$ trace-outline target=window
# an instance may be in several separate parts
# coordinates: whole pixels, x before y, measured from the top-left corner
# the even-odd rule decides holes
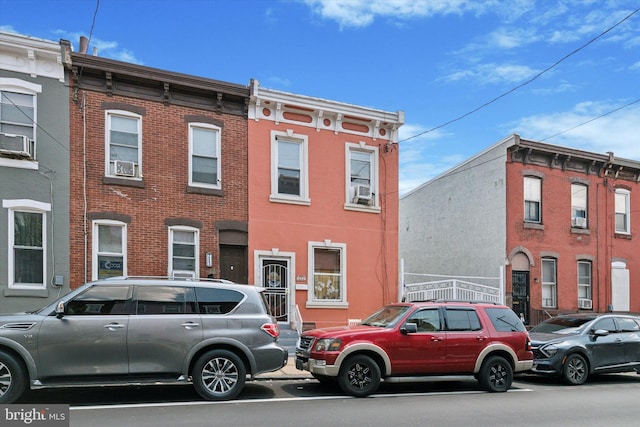
[[[587,261],[578,261],[578,298],[591,300],[592,296],[592,266],[591,262]]]
[[[624,333],[629,332],[640,332],[640,326],[636,320],[631,318],[617,317],[616,320],[618,324],[620,331]]]
[[[524,220],[527,222],[541,222],[541,179],[532,177],[524,177]]]
[[[488,308],[485,310],[497,332],[504,332],[525,331],[526,329],[523,323],[513,310],[502,308]]]
[[[179,278],[183,277],[194,278],[199,277],[199,261],[198,257],[199,251],[199,230],[191,227],[171,227],[169,230],[169,258],[170,262],[169,269],[169,276]]]
[[[452,331],[477,331],[482,329],[478,316],[475,310],[461,309],[455,309],[445,308],[447,325],[447,330]]]
[[[109,176],[116,176],[124,178],[142,178],[141,163],[141,120],[140,116],[124,111],[106,111],[106,174]]]
[[[127,233],[127,228],[126,224],[121,222],[103,220],[105,221],[94,221],[93,228],[93,280],[127,275],[126,237]]]
[[[587,228],[587,186],[580,184],[571,184],[571,223],[572,227]]]
[[[441,324],[439,311],[436,307],[435,309],[430,309],[420,310],[411,315],[407,322],[416,324],[418,332],[433,332],[441,330]]]
[[[272,171],[271,194],[270,200],[279,202],[283,202],[303,204],[309,204],[308,193],[308,186],[307,167],[308,163],[307,152],[307,137],[293,134],[292,132],[282,133],[273,131],[272,134]]]
[[[377,147],[368,147],[363,143],[358,144],[346,144],[346,165],[347,177],[346,206],[349,208],[367,208],[378,206],[377,195],[378,178],[377,173]]]
[[[190,287],[157,287],[137,286],[134,298],[136,301],[136,314],[140,315],[175,314],[188,314],[196,312],[194,290]]]
[[[630,194],[628,190],[617,189],[615,195],[615,232],[620,233],[630,233]]]
[[[37,93],[41,93],[41,85],[34,84],[23,80],[10,78],[0,78],[0,154],[8,154],[25,158],[35,158],[36,153],[35,148],[37,113],[36,103]]]
[[[342,244],[334,244],[329,241],[322,243],[310,242],[309,259],[309,271],[313,272],[310,278],[311,282],[309,285],[309,301],[308,305],[317,304],[323,306],[329,305],[344,306],[346,303],[346,253],[346,245]]]
[[[237,307],[246,296],[241,293],[233,290],[210,288],[196,287],[195,290],[200,314],[227,314]]]
[[[8,208],[8,256],[9,288],[26,289],[46,289],[46,283],[45,279],[47,275],[46,268],[46,212],[51,210],[50,204],[29,200],[3,200],[3,208]]]
[[[128,314],[126,310],[126,303],[128,299],[129,291],[129,286],[94,286],[81,294],[68,303],[64,314],[73,315],[101,315]]]
[[[542,259],[542,307],[549,308],[555,308],[557,303],[556,302],[556,259]]]
[[[210,125],[197,123],[189,125],[189,145],[190,149],[189,176],[189,185],[220,189],[220,179],[221,181],[220,143],[221,133],[220,128]]]

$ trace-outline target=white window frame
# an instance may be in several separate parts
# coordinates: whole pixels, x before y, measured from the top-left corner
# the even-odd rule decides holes
[[[8,234],[7,253],[8,289],[22,289],[37,290],[46,289],[47,275],[48,275],[47,268],[47,213],[51,211],[51,204],[28,199],[16,199],[14,200],[3,200],[2,207],[8,209]],[[15,283],[15,268],[14,264],[15,260],[14,250],[15,228],[15,212],[20,212],[37,213],[42,215],[42,252],[43,256],[42,273],[42,283]]]
[[[367,146],[363,141],[358,143],[347,143],[345,146],[345,169],[346,173],[345,180],[345,203],[344,208],[348,210],[354,210],[372,212],[370,211],[380,212],[379,198],[378,193],[379,184],[378,161],[378,147]],[[355,188],[351,183],[351,158],[353,152],[365,153],[370,155],[370,176],[371,202],[369,206],[354,202]]]
[[[141,180],[143,175],[142,168],[142,116],[128,111],[120,110],[107,110],[105,113],[105,175],[110,177],[135,180]],[[111,118],[115,116],[124,117],[122,118],[132,119],[137,121],[137,134],[138,138],[137,147],[137,160],[134,166],[134,176],[132,177],[116,175],[114,166],[115,160],[111,161]]]
[[[343,243],[334,243],[329,240],[322,242],[308,242],[308,273],[308,295],[306,305],[307,308],[344,308],[348,307],[347,294],[347,246]],[[315,298],[315,271],[314,252],[316,248],[321,249],[338,250],[340,253],[340,299],[328,300]]]
[[[176,277],[185,277],[200,278],[200,273],[199,257],[200,251],[200,231],[198,228],[186,226],[170,226],[168,229],[168,274],[169,277],[173,277],[177,275]],[[176,231],[189,232],[194,234],[194,271],[186,270],[173,270],[173,260],[174,256],[173,252],[174,238],[174,232]]]
[[[615,216],[614,225],[616,233],[625,234],[630,234],[630,191],[622,189],[615,189],[615,198],[614,202],[615,210]],[[624,222],[624,229],[619,229],[617,225],[618,221],[617,220],[618,215],[625,215]],[[619,206],[619,201],[624,200],[624,206]]]
[[[542,195],[541,196],[542,188],[542,179],[537,177],[525,176],[523,181],[524,183],[523,189],[524,209],[524,221],[532,223],[541,223],[542,211],[541,201]],[[538,207],[538,218],[528,218],[528,208],[527,203],[537,203]],[[538,188],[534,188],[534,181],[535,185]]]
[[[128,228],[126,223],[120,221],[110,220],[94,220],[92,223],[92,280],[99,280],[99,256],[109,256],[122,257],[123,261],[123,265],[122,268],[124,276],[128,275],[127,248],[127,232]],[[99,247],[99,226],[122,227],[122,240],[121,242],[122,252],[100,252]]]
[[[275,202],[308,205],[312,202],[309,197],[308,158],[308,138],[306,135],[294,134],[292,130],[288,130],[285,132],[271,131],[271,190],[270,201]],[[296,195],[286,194],[278,192],[278,171],[279,167],[278,160],[278,146],[279,140],[284,142],[299,144],[300,178],[300,194]]]
[[[592,275],[593,277],[592,268],[592,262],[583,260],[577,262],[578,291],[578,299],[592,299]],[[580,274],[580,265],[588,265],[588,277]]]
[[[38,84],[33,83],[19,79],[0,77],[0,92],[10,92],[33,96],[33,151],[31,159],[24,159],[0,158],[0,166],[12,167],[38,170],[38,165],[36,160],[37,134],[37,130],[38,94],[42,92],[42,86]]]
[[[552,258],[543,258],[541,262],[541,272],[542,278],[541,280],[542,284],[541,288],[542,298],[542,308],[557,308],[557,260]],[[545,281],[546,276],[545,272],[545,268],[550,268],[544,266],[548,266],[553,265],[553,281]],[[545,298],[545,293],[547,295]]]
[[[221,135],[222,129],[219,127],[214,125],[203,123],[190,123],[188,133],[189,131],[189,186],[217,189],[221,189]],[[198,157],[215,158],[216,160],[216,172],[217,182],[214,184],[196,181],[193,180],[193,160],[196,155],[194,152],[193,133],[195,129],[203,130],[213,132],[215,133],[216,144],[214,157],[206,156],[199,154]]]
[[[588,186],[583,184],[571,183],[571,223],[572,227],[587,228],[588,222]],[[581,192],[584,191],[584,199],[577,194]],[[583,219],[584,224],[579,223]],[[584,216],[580,216],[582,212]]]

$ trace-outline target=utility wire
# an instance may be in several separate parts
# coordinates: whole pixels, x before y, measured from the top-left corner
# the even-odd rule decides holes
[[[492,104],[504,97],[529,84],[537,79],[567,59],[596,41],[630,18],[632,16],[640,11],[640,8],[637,8],[615,24],[581,46],[575,49],[558,60],[550,66],[546,68],[528,80],[514,87],[489,101],[462,115],[437,126],[422,132],[399,141],[397,142],[404,142],[434,131],[447,126],[453,123],[463,119]]]

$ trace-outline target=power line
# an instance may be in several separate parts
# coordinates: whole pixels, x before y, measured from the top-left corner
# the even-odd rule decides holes
[[[567,59],[596,41],[640,11],[640,8],[637,8],[615,24],[581,46],[575,49],[558,60],[550,66],[535,75],[535,76],[505,92],[489,101],[484,103],[472,110],[458,117],[444,123],[422,132],[399,141],[400,142],[404,142],[434,131],[447,126],[453,123],[463,119],[492,104],[504,97],[531,83]]]

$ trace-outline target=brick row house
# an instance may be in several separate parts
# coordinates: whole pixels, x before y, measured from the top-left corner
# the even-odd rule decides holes
[[[54,42],[12,33],[0,32],[0,312],[16,312],[34,309],[53,301],[63,292],[69,289],[69,130],[68,91],[60,45]]]
[[[68,55],[71,155],[70,201],[71,283],[74,288],[87,281],[113,276],[221,277],[238,282],[247,281],[246,261],[248,240],[247,121],[248,88],[244,86],[159,70],[90,55],[73,52],[69,43],[61,41]]]
[[[504,281],[504,300],[530,324],[534,324],[553,314],[583,311],[640,312],[640,289],[633,285],[640,274],[637,214],[640,210],[640,162],[615,157],[613,153],[600,154],[521,139],[517,134],[511,136],[400,198],[400,255],[409,270],[438,274],[488,277],[501,270]]]

